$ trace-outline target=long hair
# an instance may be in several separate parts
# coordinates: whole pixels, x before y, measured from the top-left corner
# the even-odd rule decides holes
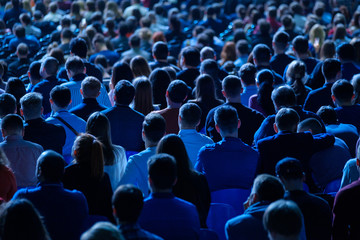
[[[275,113],[275,108],[271,99],[271,95],[273,90],[274,76],[272,72],[266,69],[265,70],[261,70],[257,75],[257,79],[259,86],[257,97],[257,100],[259,104],[265,112],[266,115],[268,116]]]
[[[140,56],[133,57],[130,63],[130,67],[135,77],[146,76],[144,77],[149,77],[151,70],[149,65],[147,61],[144,57]]]
[[[99,141],[93,136],[87,133],[83,133],[78,136],[75,141],[72,150],[74,159],[78,164],[82,165],[86,165],[90,166],[90,173],[91,177],[100,179],[104,173],[104,160],[102,146],[101,142]]]
[[[226,42],[224,46],[221,53],[221,64],[219,65],[223,65],[225,62],[230,61],[235,61],[236,59],[236,52],[235,43],[233,42]]]
[[[118,62],[116,63],[115,63],[112,69],[111,84],[114,89],[116,85],[120,80],[129,80],[131,83],[134,77],[131,69],[129,65],[125,62]]]
[[[153,100],[154,104],[159,104],[162,106],[159,108],[163,109],[167,107],[166,97],[165,97],[167,89],[171,81],[170,76],[167,71],[163,70],[164,69],[157,68],[150,73],[149,79],[152,85],[153,95]]]
[[[139,77],[134,80],[133,84],[135,88],[134,106],[134,110],[135,110],[145,115],[145,116],[149,113],[154,110],[153,104],[153,100],[152,89],[150,81],[145,77]]]
[[[109,165],[113,165],[115,160],[114,149],[111,139],[111,130],[110,123],[107,117],[103,113],[99,112],[94,112],[96,113],[91,114],[87,121],[86,128],[86,133],[90,134],[94,136],[102,143],[104,158],[104,164],[108,166]]]
[[[306,66],[302,61],[294,60],[289,65],[286,74],[286,82],[293,88],[296,95],[297,100],[297,104],[301,105],[303,103],[299,102],[299,101],[301,97],[302,96],[306,95],[306,88],[304,84],[304,79],[306,75]]]
[[[215,90],[215,86],[213,78],[209,75],[207,74],[203,74],[199,76],[198,76],[195,81],[196,85],[195,96],[196,94],[196,99],[199,101],[212,101],[216,99]]]

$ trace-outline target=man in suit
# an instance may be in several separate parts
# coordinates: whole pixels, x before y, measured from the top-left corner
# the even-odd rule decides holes
[[[194,88],[195,84],[195,80],[200,74],[198,67],[200,63],[200,53],[196,48],[192,47],[187,47],[182,50],[181,55],[180,64],[182,69],[181,71],[177,73],[177,79],[183,80],[189,87]]]
[[[167,58],[169,54],[168,48],[167,44],[161,41],[159,41],[154,44],[152,48],[152,55],[154,59],[154,62],[150,62],[149,65],[151,68],[153,70],[157,68],[165,67],[170,66],[170,67],[174,68],[175,71],[180,71],[180,69],[174,65],[169,63],[168,64]]]
[[[113,144],[119,145],[123,147],[128,151],[136,151],[138,152],[144,149],[142,138],[142,124],[144,120],[144,115],[130,108],[129,105],[132,102],[135,95],[135,88],[129,81],[125,80],[121,80],[116,84],[115,89],[115,95],[114,99],[116,103],[114,107],[104,110],[103,112],[108,118],[110,122],[111,128],[111,132],[112,140]]]

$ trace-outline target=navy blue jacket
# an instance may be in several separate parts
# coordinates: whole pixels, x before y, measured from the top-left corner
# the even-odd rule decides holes
[[[85,60],[83,60],[86,70],[86,74],[87,76],[91,76],[96,77],[101,83],[103,79],[103,75],[101,71],[97,66],[92,63],[90,63]],[[64,67],[59,70],[57,77],[60,78],[64,79],[69,80],[65,67]]]
[[[93,98],[85,98],[81,104],[79,104],[71,109],[70,108],[69,112],[74,114],[81,118],[85,121],[87,121],[88,117],[93,113],[98,111],[102,111],[106,109],[107,109],[107,107],[103,105],[99,104],[97,100]]]
[[[342,78],[343,78],[349,81],[351,80],[353,76],[359,73],[360,73],[360,70],[358,66],[357,66],[352,62],[343,62],[341,65]]]
[[[294,60],[296,60],[296,58],[290,55],[284,54],[276,54],[271,58],[270,65],[273,70],[278,74],[282,76],[287,65],[291,63]]]
[[[329,83],[325,83],[323,87],[319,88],[320,89],[313,90],[309,93],[305,101],[304,106],[304,110],[311,111],[315,113],[318,111],[321,106],[330,106],[334,107],[334,105],[333,101],[331,97],[331,88],[333,84],[333,82]]]
[[[355,104],[351,106],[344,106],[335,108],[336,113],[339,121],[341,123],[351,124],[355,126],[357,129],[359,133],[360,129],[360,106],[359,104]]]

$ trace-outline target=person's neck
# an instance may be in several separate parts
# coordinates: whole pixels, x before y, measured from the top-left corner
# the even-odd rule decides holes
[[[158,143],[157,142],[155,143],[150,141],[146,139],[145,140],[145,148],[156,147]]]
[[[167,59],[156,59],[157,62],[160,62],[167,63]]]
[[[101,46],[98,51],[99,52],[103,51],[107,51],[108,50],[106,46],[106,45],[102,46]]]
[[[347,106],[351,106],[354,105],[351,101],[349,102],[345,102],[341,103],[337,102],[337,105],[341,107]]]
[[[24,120],[27,121],[33,120],[41,118],[41,115],[37,116],[30,117],[26,117],[24,114]]]
[[[181,103],[177,103],[171,102],[172,103],[168,103],[167,109],[168,108],[172,109],[179,108],[181,107]]]
[[[154,194],[159,193],[172,193],[172,189],[154,189],[153,187],[152,192],[152,193],[156,193]]]
[[[298,190],[302,191],[303,189],[303,181],[301,180],[291,180],[289,181],[284,181],[284,185],[286,190],[289,191],[294,191]]]
[[[325,83],[332,83],[336,82],[337,79],[325,79]]]
[[[308,58],[309,57],[307,53],[303,53],[301,54],[297,53],[296,55],[298,59],[303,60]]]
[[[63,39],[61,40],[62,44],[67,44],[71,41],[68,39]]]
[[[187,69],[196,69],[197,67],[186,65],[185,64],[183,68],[184,70]]]
[[[35,85],[41,81],[42,80],[35,80],[30,78],[30,83],[33,85]]]
[[[196,127],[189,126],[185,126],[181,124],[180,125],[180,130],[196,130]]]
[[[228,138],[238,138],[238,132],[237,130],[231,133],[224,133],[220,132],[220,134],[223,139]]]
[[[227,98],[226,101],[228,103],[241,103],[241,97],[239,94],[239,97],[233,98]]]
[[[285,50],[281,50],[275,47],[273,48],[275,55],[278,55],[286,53],[285,52]]]
[[[67,108],[61,108],[53,105],[52,108],[53,112],[55,113],[61,111],[67,111]]]

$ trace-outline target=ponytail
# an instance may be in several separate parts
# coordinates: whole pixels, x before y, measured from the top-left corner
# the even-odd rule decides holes
[[[94,139],[92,143],[90,160],[91,168],[91,176],[95,178],[99,178],[99,179],[103,176],[104,170],[104,159],[103,155],[102,146],[100,142],[98,140]]]

